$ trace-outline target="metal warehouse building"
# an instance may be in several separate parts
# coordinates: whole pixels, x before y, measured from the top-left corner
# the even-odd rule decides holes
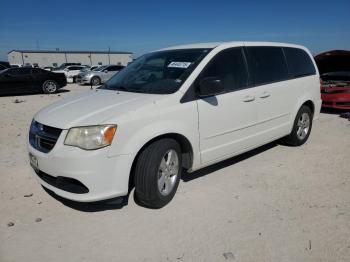
[[[63,63],[80,63],[83,65],[103,65],[114,64],[127,66],[125,65],[132,61],[132,52],[102,51],[55,51],[33,50],[13,50],[8,53],[8,60],[10,64],[16,64],[23,65],[30,64],[41,67],[48,66],[53,66],[55,67],[60,65]]]

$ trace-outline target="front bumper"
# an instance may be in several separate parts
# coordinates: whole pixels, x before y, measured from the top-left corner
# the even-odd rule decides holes
[[[48,153],[44,153],[37,150],[28,144],[29,153],[37,158],[38,170],[31,169],[34,175],[42,185],[61,197],[72,200],[82,202],[90,202],[108,199],[127,195],[129,187],[129,176],[133,160],[132,155],[121,155],[113,157],[108,156],[109,147],[103,148],[98,150],[88,151],[82,150],[78,148],[64,145],[63,141],[66,133],[65,129],[53,149]],[[79,192],[67,189],[67,187],[58,186],[58,180],[63,181],[65,185],[71,188],[70,181],[83,185],[87,190]]]
[[[86,84],[90,84],[91,78],[92,77],[85,77],[87,76],[82,77],[78,76],[76,79],[76,83],[83,85]]]
[[[337,109],[341,109],[350,110],[350,90],[346,92],[332,93],[321,93],[322,103],[322,107],[332,108]]]

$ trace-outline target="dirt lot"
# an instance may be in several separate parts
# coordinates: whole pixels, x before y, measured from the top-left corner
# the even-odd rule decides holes
[[[288,147],[274,143],[184,177],[172,202],[161,210],[146,209],[135,204],[132,193],[125,204],[109,203],[82,205],[63,201],[50,195],[40,186],[32,175],[28,162],[26,143],[28,128],[34,112],[56,100],[90,89],[70,84],[64,93],[53,95],[34,95],[0,98],[0,193],[0,261],[153,261],[257,261],[262,262],[299,261],[350,261],[350,122],[336,114],[323,113],[315,123],[308,143],[298,148]]]

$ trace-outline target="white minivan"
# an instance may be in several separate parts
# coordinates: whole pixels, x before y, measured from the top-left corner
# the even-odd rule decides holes
[[[189,173],[281,138],[287,143],[294,146],[302,145],[309,137],[314,119],[318,117],[321,104],[319,74],[311,53],[304,47],[298,45],[262,42],[228,42],[221,43],[193,44],[168,48],[146,54],[137,59],[97,89],[59,101],[41,110],[34,116],[29,133],[29,158],[35,175],[44,187],[67,199],[84,202],[98,201],[126,195],[135,185],[135,196],[139,203],[152,208],[161,208],[172,199],[177,189],[183,169]]]

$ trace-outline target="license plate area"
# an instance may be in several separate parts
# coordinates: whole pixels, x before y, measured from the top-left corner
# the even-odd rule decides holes
[[[38,159],[33,154],[29,153],[29,156],[30,164],[35,171],[38,172],[39,172],[39,166]]]

